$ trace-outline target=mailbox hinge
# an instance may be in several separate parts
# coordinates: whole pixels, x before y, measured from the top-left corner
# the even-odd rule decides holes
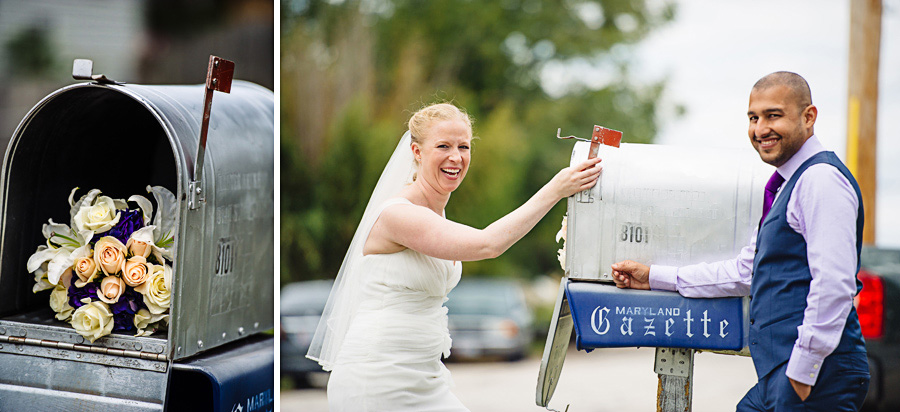
[[[117,85],[124,84],[124,82],[119,82],[109,78],[102,74],[92,74],[93,63],[92,60],[86,59],[75,59],[73,63],[73,78],[77,80],[92,80],[97,84],[112,84]]]
[[[141,351],[110,348],[88,345],[68,343],[51,340],[11,336],[0,335],[0,343],[19,344],[42,347],[57,349],[69,350],[81,352],[94,353],[105,355],[127,357],[153,361],[168,362],[168,357],[164,354]]]

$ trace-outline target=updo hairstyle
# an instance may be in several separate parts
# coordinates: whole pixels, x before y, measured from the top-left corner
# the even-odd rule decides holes
[[[426,135],[435,122],[446,120],[460,120],[464,122],[471,131],[472,125],[472,120],[466,112],[454,105],[449,103],[440,103],[427,106],[413,114],[408,123],[408,128],[410,132],[412,141],[421,145]]]

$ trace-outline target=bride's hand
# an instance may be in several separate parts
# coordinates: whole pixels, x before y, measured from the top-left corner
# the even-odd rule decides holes
[[[582,162],[577,165],[568,167],[563,169],[554,176],[550,183],[560,198],[568,197],[576,193],[593,187],[596,183],[602,168],[600,164],[601,158],[594,158]]]

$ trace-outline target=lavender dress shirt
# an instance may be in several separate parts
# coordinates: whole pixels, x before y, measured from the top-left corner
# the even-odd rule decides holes
[[[808,168],[798,179],[787,206],[787,223],[807,242],[807,255],[812,279],[802,322],[786,371],[788,377],[802,383],[815,385],[822,362],[838,346],[856,291],[857,252],[856,247],[856,221],[859,201],[851,184],[836,167],[826,164],[817,164]],[[757,234],[754,230],[749,245],[743,248],[736,259],[678,267],[653,265],[650,269],[650,285],[652,289],[675,291],[687,297],[749,296]],[[776,171],[789,181],[801,164],[814,155],[825,150],[814,134],[807,140],[796,154]]]

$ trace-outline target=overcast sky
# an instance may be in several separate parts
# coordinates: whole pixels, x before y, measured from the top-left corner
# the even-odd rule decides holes
[[[694,145],[751,149],[747,135],[746,112],[750,88],[757,79],[773,71],[784,70],[797,72],[808,80],[819,115],[815,129],[817,135],[826,147],[845,159],[847,104],[849,25],[849,0],[724,2],[693,0],[681,0],[675,21],[654,33],[637,47],[638,63],[631,75],[638,79],[652,80],[669,76],[668,92],[664,98],[667,107],[682,103],[688,111],[681,119],[674,119],[671,112],[664,112],[663,125],[657,144]],[[894,121],[900,118],[900,0],[885,0],[882,24],[878,132],[878,176],[876,242],[879,246],[900,247],[900,141]]]

